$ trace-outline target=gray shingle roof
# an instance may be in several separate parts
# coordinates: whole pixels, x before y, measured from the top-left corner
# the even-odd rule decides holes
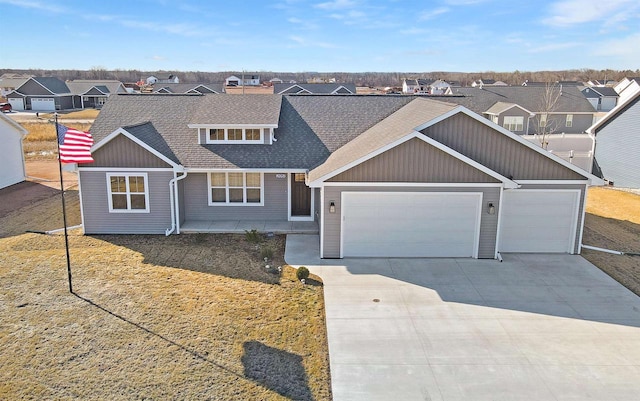
[[[46,88],[55,94],[66,94],[70,93],[68,86],[64,82],[57,78],[53,77],[32,77],[32,79],[39,83]]]
[[[465,95],[462,97],[455,96],[447,97],[445,101],[460,104],[481,115],[490,108],[497,102],[515,103],[530,111],[535,113],[540,111],[540,101],[546,89],[544,86],[529,86],[527,87],[515,86],[504,87],[500,86],[494,86],[487,88],[471,88],[467,87],[454,89],[453,95]],[[562,94],[556,108],[556,112],[576,113],[583,112],[595,113],[593,107],[581,92],[577,86],[562,86]]]
[[[81,95],[87,93],[94,87],[98,88],[101,92],[105,93],[124,93],[127,91],[123,88],[123,84],[119,81],[115,80],[75,80],[71,81],[67,81],[66,84],[71,92],[72,93],[77,95]],[[107,87],[107,91],[104,91],[104,89],[99,89]]]
[[[346,88],[349,91],[354,94],[356,93],[356,86],[352,83],[322,83],[316,84],[298,83],[294,84],[288,83],[276,83],[274,86],[274,94],[293,93],[301,93],[302,90],[314,94],[330,94],[342,87]]]
[[[200,93],[208,93],[205,88],[209,89],[216,93],[224,93],[224,84],[208,83],[155,83],[153,92],[157,92],[164,88],[167,93],[179,93],[184,94],[194,90]]]
[[[166,143],[166,147],[153,141],[149,145],[163,154],[188,168],[312,168],[322,163],[332,152],[341,147],[412,100],[412,97],[403,96],[317,95],[290,96],[272,95],[244,95],[240,96],[139,94],[141,95],[112,95],[93,125],[91,131],[97,143],[120,127],[150,124]],[[276,142],[272,145],[236,144],[199,145],[196,130],[188,128],[188,124],[204,124],[265,123],[273,121],[273,113],[277,108],[278,127],[275,131]],[[146,135],[153,135],[146,131],[141,131]]]
[[[122,127],[128,132],[174,162],[179,164],[179,160],[175,154],[170,148],[166,141],[158,131],[157,131],[152,122],[146,122],[144,123]]]

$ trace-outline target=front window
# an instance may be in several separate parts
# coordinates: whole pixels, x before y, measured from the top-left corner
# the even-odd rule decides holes
[[[543,128],[547,126],[547,114],[541,114],[540,116],[539,125],[542,129]]]
[[[572,127],[573,115],[570,114],[566,116],[566,121],[565,126],[568,127]]]
[[[209,174],[209,184],[210,188],[209,195],[209,205],[263,205],[263,178],[262,173],[242,172],[215,172]]]
[[[523,131],[524,117],[520,116],[505,116],[504,118],[504,122],[503,126],[508,130],[514,132],[519,131]]]
[[[124,174],[115,173],[111,174],[107,174],[109,209],[110,212],[149,212],[147,176],[146,173]]]

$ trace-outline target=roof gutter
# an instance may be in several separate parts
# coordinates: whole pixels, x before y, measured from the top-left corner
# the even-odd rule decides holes
[[[178,221],[179,217],[179,200],[178,195],[177,182],[187,177],[188,173],[183,166],[177,166],[179,167],[174,169],[174,178],[169,181],[170,198],[171,208],[171,228],[166,229],[165,234],[167,236],[171,235],[174,231],[178,234],[180,234]],[[178,177],[177,174],[179,172],[184,173]]]

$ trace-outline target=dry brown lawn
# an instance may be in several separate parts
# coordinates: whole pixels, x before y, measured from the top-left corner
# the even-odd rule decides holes
[[[640,196],[635,194],[604,187],[590,189],[588,195],[583,243],[588,245],[625,252],[640,253]],[[640,256],[624,255],[617,255],[583,249],[582,254],[585,258],[635,293],[640,296]]]
[[[146,235],[83,236],[78,230],[69,233],[74,294],[69,294],[63,236],[24,233],[28,230],[44,231],[60,227],[60,197],[53,193],[0,215],[0,362],[0,399],[51,399],[116,400],[120,399],[303,400],[325,400],[331,398],[322,288],[318,281],[303,285],[295,279],[295,270],[283,264],[284,237],[269,238],[259,246],[274,249],[274,264],[285,266],[282,275],[266,270],[260,258],[260,249],[240,235],[184,235],[167,237]],[[70,190],[66,196],[71,225],[79,223],[77,192]]]
[[[74,111],[68,112],[58,112],[58,117],[61,122],[64,120],[94,120],[99,114],[100,110],[96,109],[85,109],[83,110]],[[42,114],[41,112],[40,117],[43,118],[54,118],[54,114],[50,113]]]

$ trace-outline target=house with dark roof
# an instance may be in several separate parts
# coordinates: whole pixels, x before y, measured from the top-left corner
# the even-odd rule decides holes
[[[508,86],[507,84],[502,81],[498,81],[493,79],[479,79],[472,82],[471,87],[495,86]]]
[[[253,229],[271,232],[318,232],[321,258],[359,257],[449,257],[498,258],[500,252],[580,252],[585,201],[588,186],[602,184],[601,180],[516,135],[465,107],[428,98],[410,96],[310,95],[119,95],[109,99],[91,129],[96,142],[92,150],[95,162],[78,167],[83,225],[85,234],[127,233],[174,234],[189,232],[242,232]]]
[[[596,111],[609,111],[613,109],[617,104],[619,96],[617,92],[611,87],[586,87],[581,89],[581,91],[587,99],[592,105]]]
[[[292,84],[288,83],[274,83],[274,93],[277,94],[356,94],[356,86],[352,83],[296,83]]]
[[[121,81],[114,80],[74,80],[70,81],[67,81],[66,84],[72,94],[77,95],[80,99],[80,108],[101,108],[111,94],[120,94],[127,93],[127,90]]]
[[[19,74],[9,73],[5,73],[0,76],[0,97],[4,97],[18,87],[22,85],[25,81],[31,77],[31,75]]]
[[[59,79],[54,77],[30,77],[20,86],[6,96],[8,101],[12,106],[13,110],[21,111],[25,110],[42,111],[68,110],[82,107],[80,96],[72,94],[66,83]]]
[[[593,136],[595,141],[595,165],[598,169],[597,174],[601,176],[611,185],[619,187],[640,188],[640,91],[637,92],[608,113],[600,120],[586,131]]]
[[[206,94],[210,93],[217,94],[225,93],[224,86],[225,85],[212,83],[201,83],[189,84],[191,83],[175,84],[157,84],[153,85],[152,93],[192,94]]]

